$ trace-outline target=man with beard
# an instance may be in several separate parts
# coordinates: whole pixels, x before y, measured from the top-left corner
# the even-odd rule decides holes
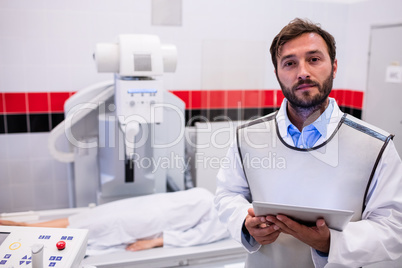
[[[238,127],[235,141],[228,151],[227,156],[231,163],[230,167],[222,166],[218,174],[215,204],[221,220],[227,227],[233,238],[242,244],[249,253],[246,263],[246,267],[359,267],[378,262],[397,259],[402,253],[402,162],[396,150],[390,134],[351,116],[341,112],[334,99],[328,97],[338,68],[334,37],[317,25],[305,20],[295,19],[282,29],[273,41],[270,50],[277,78],[285,98],[278,111]],[[313,226],[307,226],[284,215],[255,216],[251,201],[258,201],[300,206],[354,211],[354,216],[342,232],[329,228],[324,219],[318,219]],[[285,160],[285,165],[267,167],[261,163],[268,154]]]

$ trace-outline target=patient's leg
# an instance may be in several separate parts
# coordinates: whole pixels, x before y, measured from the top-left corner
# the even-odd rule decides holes
[[[0,225],[7,226],[17,226],[36,227],[44,227],[61,228],[65,228],[69,225],[68,218],[60,218],[62,219],[58,219],[44,222],[34,223],[17,222],[13,221],[4,220],[0,220]]]
[[[0,220],[0,226],[27,226],[27,224],[23,222],[19,222],[4,220]]]

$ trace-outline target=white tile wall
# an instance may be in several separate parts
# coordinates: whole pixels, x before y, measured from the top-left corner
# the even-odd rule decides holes
[[[208,40],[203,43],[203,54],[202,77],[202,88],[207,89],[227,88],[232,89],[263,89],[264,85],[265,63],[269,60],[268,56],[262,57],[268,46],[268,44],[264,42],[236,40],[219,40],[221,41]]]
[[[152,25],[171,26],[182,26],[182,0],[152,0]]]
[[[369,0],[352,4],[314,1],[288,0],[281,1],[271,0],[254,0],[251,5],[249,1],[237,0],[225,1],[203,0],[183,1],[182,26],[151,26],[151,0],[0,0],[0,92],[55,91],[75,91],[99,81],[112,79],[112,74],[97,74],[92,59],[93,48],[97,42],[112,42],[119,33],[146,33],[159,35],[163,43],[177,44],[179,55],[177,73],[166,75],[165,82],[166,89],[203,89],[203,41],[235,41],[263,43],[269,44],[276,33],[290,20],[297,16],[319,22],[336,37],[338,44],[339,70],[334,87],[365,90],[367,54],[369,36],[369,28],[372,23],[400,20],[401,0]],[[53,160],[47,153],[47,133],[31,134],[0,135],[0,212],[55,208],[68,206],[67,178],[66,165]],[[267,71],[262,79],[262,87],[269,89],[278,88],[271,64],[267,59],[264,69]],[[266,46],[265,54],[260,57],[270,57]]]
[[[7,212],[24,211],[42,209],[64,208],[69,206],[68,194],[67,165],[58,162],[52,158],[47,150],[48,133],[36,133],[34,134],[10,134],[0,135],[0,167],[0,213]]]

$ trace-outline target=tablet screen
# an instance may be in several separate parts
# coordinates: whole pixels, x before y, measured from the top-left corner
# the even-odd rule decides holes
[[[351,219],[354,213],[353,211],[345,210],[327,209],[288,205],[269,203],[254,201],[253,204],[254,211],[256,216],[276,215],[280,214],[285,215],[291,218],[296,221],[308,226],[315,226],[316,219],[322,218],[325,220],[328,227],[340,231],[342,231]]]

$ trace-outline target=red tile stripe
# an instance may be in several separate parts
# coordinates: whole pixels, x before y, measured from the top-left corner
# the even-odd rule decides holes
[[[170,91],[184,101],[186,105],[186,109],[222,109],[227,108],[231,109],[242,108],[274,108],[279,107],[284,97],[280,89],[267,89],[265,90],[172,90]],[[12,93],[4,92],[0,94],[0,114],[7,114],[44,113],[64,113],[64,103],[74,92],[44,92]],[[339,106],[342,106],[357,109],[362,109],[364,92],[346,89],[333,89],[330,96],[337,100]]]
[[[364,92],[362,91],[356,91],[345,89],[337,89],[331,91],[330,96],[336,99],[339,106],[342,106],[357,109],[362,109],[363,107],[363,102]]]
[[[28,94],[27,95],[28,103],[28,107],[27,111],[31,113],[42,113],[46,112],[46,113],[50,111],[48,93],[30,93]]]
[[[176,90],[170,91],[184,101],[186,105],[186,109],[206,109],[239,108],[275,108],[280,106],[284,98],[281,90],[271,89],[273,90],[194,90],[182,91]],[[363,91],[359,91],[344,89],[334,89],[329,96],[336,99],[339,106],[342,106],[357,109],[362,109],[364,92]]]
[[[17,113],[26,113],[28,112],[27,105],[27,101],[26,99],[27,93],[4,93],[4,101],[3,105],[4,109],[4,113],[8,114]]]
[[[0,92],[0,113],[5,113],[5,109],[4,105],[5,101],[5,94]]]
[[[32,114],[39,113],[47,113],[51,112],[56,113],[64,113],[64,104],[67,99],[74,93],[70,92],[47,92],[11,93],[5,92],[7,93],[0,93],[0,114],[24,114],[28,113]]]

